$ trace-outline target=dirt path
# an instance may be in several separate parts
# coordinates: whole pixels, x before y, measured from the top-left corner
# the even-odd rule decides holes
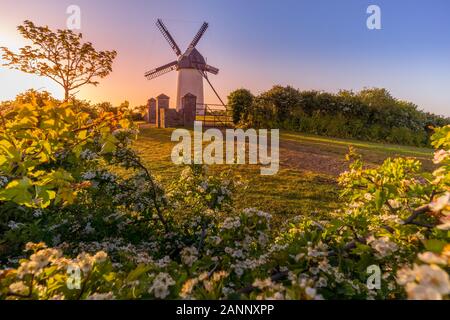
[[[314,145],[309,145],[293,141],[281,140],[280,143],[280,164],[281,168],[289,168],[308,171],[336,176],[347,169],[348,165],[344,158],[332,153],[328,153]]]

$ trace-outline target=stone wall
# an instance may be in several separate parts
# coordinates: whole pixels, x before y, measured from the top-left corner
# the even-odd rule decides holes
[[[169,104],[170,98],[163,94],[159,95],[156,99],[152,98],[148,100],[148,110],[145,118],[147,122],[154,125],[159,128],[178,127],[178,126],[193,127],[196,116],[196,97],[188,92],[182,99],[182,104],[179,111],[169,108]]]

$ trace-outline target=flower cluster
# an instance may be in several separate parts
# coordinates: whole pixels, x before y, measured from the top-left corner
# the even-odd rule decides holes
[[[386,257],[392,254],[398,250],[398,246],[393,242],[387,236],[376,239],[372,236],[367,240],[367,242],[376,252],[375,256],[381,259]]]
[[[86,290],[92,284],[96,290],[97,281],[100,280],[107,269],[104,268],[108,258],[106,252],[100,251],[92,255],[83,252],[74,259],[64,257],[61,249],[49,248],[42,242],[40,243],[27,243],[26,250],[33,252],[28,259],[22,259],[17,269],[8,269],[1,272],[0,287],[9,288],[5,293],[7,298],[13,299],[24,298],[55,299],[59,299],[72,298],[78,295],[81,299],[84,293],[87,299],[95,297],[89,295],[89,289],[85,293],[80,291],[80,286],[75,290],[66,284],[72,280],[79,282],[77,283],[85,282],[84,287]],[[74,279],[70,278],[75,275],[70,273],[70,269],[76,271],[76,275]],[[101,296],[101,292],[94,292],[97,296],[97,298]]]
[[[173,280],[169,274],[162,272],[157,275],[153,281],[153,282],[149,289],[149,293],[152,293],[156,298],[163,299],[167,297],[170,294],[169,287],[174,285],[175,281]]]
[[[409,299],[418,300],[441,300],[450,294],[450,281],[448,273],[435,263],[442,262],[448,263],[443,259],[431,253],[426,253],[420,258],[430,263],[421,265],[415,264],[412,268],[408,267],[405,267],[399,270],[397,274],[397,281],[400,285],[404,286]]]
[[[184,264],[190,267],[191,267],[194,262],[197,261],[198,257],[198,250],[194,247],[185,247],[181,252],[181,259]]]

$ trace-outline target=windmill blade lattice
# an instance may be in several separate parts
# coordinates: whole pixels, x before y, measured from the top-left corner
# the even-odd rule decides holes
[[[204,67],[205,71],[209,72],[215,75],[217,75],[219,71],[219,69],[215,67],[208,65],[207,65]]]
[[[181,54],[181,50],[180,49],[164,24],[161,19],[158,19],[156,24],[158,28],[161,32],[166,40],[167,40],[169,44],[176,54],[178,56],[182,55]]]
[[[209,25],[207,24],[209,23],[204,22],[203,24],[189,46],[191,48],[195,47],[198,43],[206,31]]]
[[[145,72],[145,77],[149,80],[153,79],[171,71],[176,69],[178,64],[177,60],[152,70],[146,73]]]

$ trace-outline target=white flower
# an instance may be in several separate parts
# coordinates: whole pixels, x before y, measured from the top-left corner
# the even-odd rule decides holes
[[[320,269],[316,267],[312,267],[311,266],[310,271],[313,275],[315,275],[319,274],[320,270]]]
[[[91,171],[88,172],[84,173],[83,173],[81,177],[86,180],[91,180],[95,178],[96,177],[96,173]]]
[[[391,282],[389,282],[388,285],[388,290],[392,291],[396,289],[396,287],[395,283]]]
[[[153,293],[156,298],[164,299],[165,298],[170,294],[169,287],[174,285],[175,281],[173,280],[169,274],[165,273],[162,272],[157,275],[153,281],[152,285],[149,289],[149,293]]]
[[[203,191],[204,191],[208,189],[209,185],[207,181],[203,181],[200,185],[201,189],[203,189]]]
[[[397,209],[401,207],[401,203],[398,200],[390,199],[389,198],[388,202],[391,208],[392,207],[393,209]]]
[[[83,252],[77,256],[76,263],[78,266],[85,274],[91,271],[94,262],[95,262],[92,256],[91,255],[84,252]]]
[[[272,278],[267,278],[263,280],[257,279],[253,282],[253,287],[255,287],[259,289],[264,290],[265,288],[269,288],[272,287],[273,283],[271,279]]]
[[[109,293],[94,293],[87,297],[86,300],[112,300],[115,298],[112,292],[107,292]]]
[[[107,257],[107,253],[104,252],[104,251],[100,251],[96,253],[93,258],[94,258],[94,259],[97,263],[101,263],[105,261],[106,261]]]
[[[226,296],[233,293],[235,290],[231,288],[227,287],[223,287],[222,289],[222,293]]]
[[[160,259],[157,261],[156,261],[155,265],[159,267],[159,268],[163,268],[169,265],[171,261],[170,257],[168,256],[163,257],[165,258]]]
[[[23,224],[22,223],[18,223],[14,221],[9,221],[7,225],[11,230],[15,230],[20,228]]]
[[[440,149],[442,150],[439,150],[434,153],[434,157],[433,161],[435,164],[439,164],[440,163],[448,157],[449,157],[450,153],[449,151],[444,150]]]
[[[190,267],[198,258],[198,250],[194,247],[185,247],[181,252],[181,259],[184,264]]]
[[[364,197],[365,200],[371,201],[373,199],[373,195],[369,193],[365,193],[363,197]]]
[[[244,255],[242,250],[238,249],[239,250],[234,250],[231,255],[233,256],[231,257],[238,258],[244,258]]]
[[[94,152],[88,149],[84,149],[80,154],[80,157],[83,159],[88,160],[92,160],[96,158],[97,156],[98,155]]]
[[[327,279],[323,277],[322,278],[321,276],[317,282],[316,286],[320,288],[321,287],[327,287]]]
[[[402,285],[406,285],[407,283],[415,281],[415,275],[412,269],[406,266],[401,269],[397,271],[397,275],[396,280],[398,284]]]
[[[254,208],[247,208],[243,210],[243,213],[249,217],[251,217],[255,215],[259,216],[257,217],[266,218],[264,219],[269,220],[272,218],[271,214],[258,210]]]
[[[450,216],[446,216],[440,219],[440,220],[442,224],[438,225],[437,228],[445,231],[450,230]]]
[[[209,238],[215,245],[219,245],[222,241],[221,237],[217,236],[210,236]]]
[[[0,176],[0,188],[3,188],[8,182],[8,178],[4,176]]]
[[[445,295],[450,293],[450,283],[449,276],[446,272],[436,265],[425,265],[417,266],[414,267],[414,271],[416,275],[416,280],[422,285],[428,286],[434,289],[441,294]]]
[[[308,254],[307,252],[308,256],[313,257],[317,257],[321,255],[321,252],[318,251],[310,247],[308,247]]]
[[[90,222],[88,222],[84,229],[84,233],[87,234],[91,234],[95,232],[95,229],[92,227]]]
[[[337,272],[335,274],[335,279],[336,283],[342,283],[345,279],[345,277],[343,273]]]
[[[273,296],[268,298],[268,300],[285,300],[285,299],[284,295],[280,292],[276,292]]]
[[[369,242],[373,249],[375,249],[377,252],[376,256],[379,258],[383,258],[390,255],[394,252],[398,250],[398,247],[394,242],[390,241],[389,237],[383,237],[373,240],[371,238],[370,242]]]
[[[37,209],[33,211],[33,216],[37,218],[42,216],[43,213],[41,209]]]
[[[450,293],[450,283],[449,276],[446,271],[434,264],[430,265],[414,265],[413,269],[406,267],[400,270],[397,274],[397,282],[402,285],[404,285],[409,299],[432,300],[438,300],[442,299],[442,296]],[[435,261],[435,258],[430,258],[429,255],[422,255],[421,258],[428,258]]]
[[[442,297],[440,293],[433,288],[428,286],[423,285],[419,285],[415,283],[408,283],[406,287],[406,291],[408,296],[408,299],[413,300],[442,300]]]
[[[447,260],[434,253],[430,252],[423,252],[425,253],[420,253],[418,254],[418,258],[422,261],[429,264],[436,264],[445,265],[447,264]]]
[[[296,255],[294,259],[297,263],[298,262],[305,257],[305,253],[300,253]]]
[[[316,296],[316,290],[315,288],[307,287],[305,289],[305,293],[309,298],[314,299]]]
[[[22,280],[18,282],[13,283],[9,286],[9,290],[13,293],[22,295],[26,295],[29,291],[29,289]]]
[[[330,266],[327,258],[324,258],[319,264],[319,269],[325,272],[327,272],[328,271]]]
[[[239,217],[228,217],[230,218],[226,218],[222,224],[221,228],[224,229],[235,229],[240,227],[241,223]]]
[[[450,205],[450,192],[446,192],[445,195],[444,195],[440,197],[435,201],[433,201],[430,205],[430,207],[433,212],[440,212]]]
[[[240,277],[241,276],[244,274],[244,270],[239,266],[235,266],[234,271],[236,274],[236,275]]]

